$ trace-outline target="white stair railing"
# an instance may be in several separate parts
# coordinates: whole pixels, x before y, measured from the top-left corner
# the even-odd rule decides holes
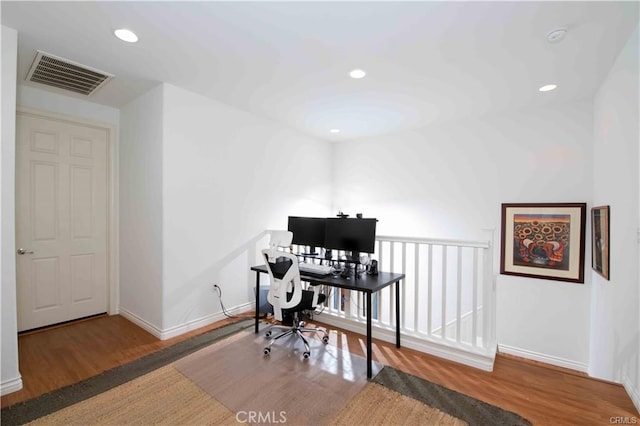
[[[380,271],[403,272],[406,276],[401,285],[400,297],[402,345],[486,370],[492,370],[496,349],[495,322],[495,293],[491,241],[468,241],[378,236],[374,258],[378,260]],[[365,317],[363,296],[360,292],[335,289],[326,289],[332,293],[318,321],[364,334]],[[395,317],[395,296],[391,286],[373,295],[372,312],[374,337],[394,343]]]

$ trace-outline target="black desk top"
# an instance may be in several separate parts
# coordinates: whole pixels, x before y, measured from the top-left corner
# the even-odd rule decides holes
[[[365,273],[360,273],[356,279],[352,274],[349,278],[344,278],[339,275],[315,276],[306,274],[301,271],[301,280],[309,283],[313,285],[327,285],[335,287],[372,293],[376,292],[389,285],[405,278],[405,274],[400,273],[380,272],[376,275],[369,275]],[[258,272],[267,273],[266,265],[251,266],[251,270]]]

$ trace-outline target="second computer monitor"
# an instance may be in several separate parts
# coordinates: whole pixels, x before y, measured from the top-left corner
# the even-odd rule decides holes
[[[342,250],[357,253],[374,253],[375,249],[376,219],[354,218],[326,218],[326,229],[324,246],[328,249]]]

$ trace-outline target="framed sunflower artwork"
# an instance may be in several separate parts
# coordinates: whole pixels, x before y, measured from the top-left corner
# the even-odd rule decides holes
[[[501,274],[565,281],[584,284],[586,203],[513,203],[502,205],[501,235],[502,239],[500,269]]]

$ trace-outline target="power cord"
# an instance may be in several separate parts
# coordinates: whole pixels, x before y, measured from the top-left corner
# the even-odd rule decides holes
[[[220,287],[216,284],[212,285],[216,291],[217,290],[218,294],[218,298],[222,309],[223,314],[228,318],[252,318],[255,316],[251,315],[232,315],[227,312],[222,300],[222,291]]]

